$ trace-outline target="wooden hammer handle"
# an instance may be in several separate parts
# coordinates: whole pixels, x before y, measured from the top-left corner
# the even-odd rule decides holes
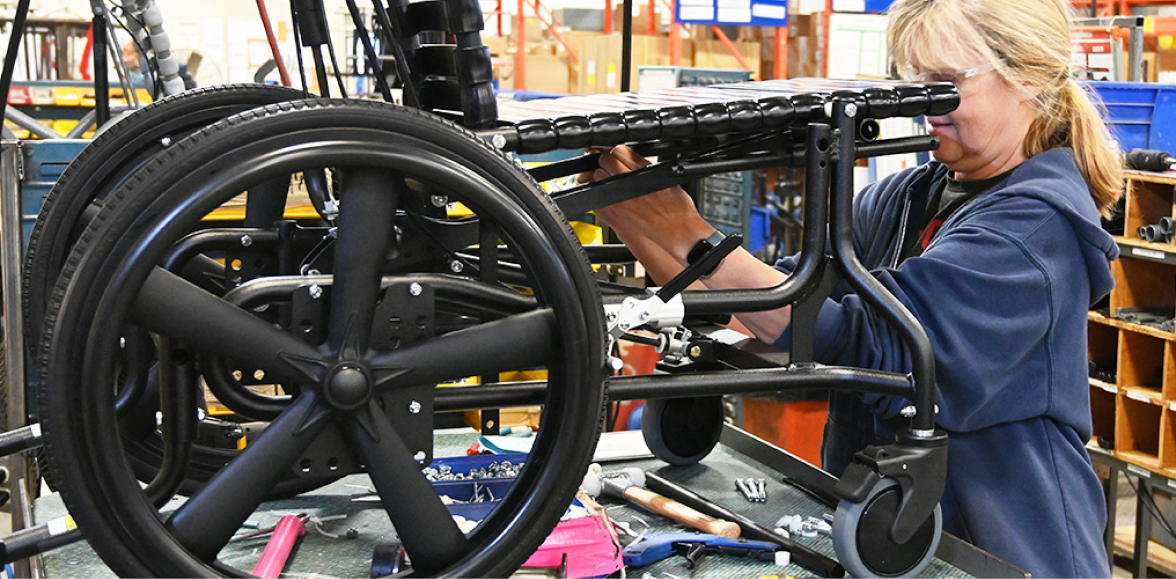
[[[671,499],[637,486],[630,486],[624,492],[625,498],[652,511],[707,533],[728,538],[739,538],[741,531],[739,525],[733,522],[717,519]]]

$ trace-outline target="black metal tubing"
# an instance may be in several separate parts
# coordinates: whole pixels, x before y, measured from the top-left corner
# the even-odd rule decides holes
[[[917,431],[932,431],[935,427],[935,362],[931,344],[921,324],[860,262],[853,247],[853,163],[843,160],[856,158],[854,133],[857,113],[862,107],[850,98],[835,98],[832,105],[833,118],[838,130],[838,147],[841,161],[836,164],[833,185],[830,224],[834,262],[842,276],[861,297],[884,317],[898,333],[910,351],[913,361],[914,400],[916,411],[911,428]]]
[[[197,255],[210,250],[224,250],[239,249],[243,247],[242,240],[243,236],[248,236],[250,240],[249,249],[276,248],[280,238],[276,231],[269,229],[245,228],[207,230],[194,233],[183,238],[169,251],[161,264],[162,268],[172,272],[177,271]]]
[[[531,310],[537,308],[535,298],[515,291],[487,285],[462,278],[435,274],[415,274],[406,276],[385,276],[380,283],[383,288],[398,280],[416,281],[432,287],[438,300],[450,307],[465,307],[483,312],[490,311],[497,315],[505,316]],[[318,275],[313,276],[278,276],[249,281],[227,292],[222,299],[243,309],[248,309],[268,303],[290,300],[293,293],[298,287],[314,284],[329,287],[333,282],[333,275]]]
[[[704,315],[759,311],[778,308],[801,299],[819,283],[825,262],[826,228],[819,226],[804,227],[801,252],[796,270],[781,284],[773,288],[742,290],[713,290],[684,292],[682,298],[687,315]],[[827,221],[828,194],[833,156],[831,128],[823,124],[811,124],[808,129],[807,142],[804,218],[806,224],[823,224]]]
[[[0,94],[8,95],[16,63],[21,41],[24,36],[24,29],[30,5],[30,0],[19,0],[14,14],[8,46],[2,69],[0,73]],[[0,103],[0,120],[4,120],[7,106],[7,96]]]
[[[41,429],[39,424],[34,424],[9,431],[0,433],[0,457],[9,455],[26,450],[38,448],[42,445]]]
[[[608,378],[609,400],[628,400],[744,394],[820,389],[878,393],[895,396],[909,396],[910,384],[905,376],[876,370],[825,366],[792,366],[783,368],[705,372],[668,375],[622,376]],[[542,404],[546,382],[535,381],[467,387],[444,387],[436,389],[435,410],[449,411]]]
[[[104,4],[96,1],[92,19],[92,55],[94,71],[95,97],[95,118],[96,126],[99,130],[110,120],[110,104],[107,51],[108,40],[107,33],[107,21]],[[131,95],[124,95],[125,102],[131,102]]]
[[[160,336],[160,401],[163,412],[163,422],[160,427],[164,448],[160,469],[143,492],[158,509],[166,504],[180,488],[186,477],[198,425],[198,418],[196,414],[199,379],[191,352],[179,347],[173,347],[169,338]]]

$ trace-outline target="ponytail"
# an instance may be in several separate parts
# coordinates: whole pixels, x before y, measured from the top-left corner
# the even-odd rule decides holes
[[[1065,78],[1055,92],[1046,88],[1037,98],[1040,113],[1031,126],[1024,145],[1024,153],[1029,157],[1053,148],[1067,146],[1073,149],[1079,170],[1088,184],[1097,208],[1104,217],[1109,217],[1115,204],[1123,194],[1124,173],[1121,153],[1111,138],[1098,106],[1087,91],[1072,79]]]

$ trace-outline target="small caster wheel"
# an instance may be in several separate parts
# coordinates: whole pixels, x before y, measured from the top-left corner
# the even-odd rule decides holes
[[[720,438],[723,422],[723,405],[721,396],[663,399],[651,399],[646,401],[642,417],[642,432],[647,445],[656,457],[674,465],[687,465],[696,463],[709,454]]]
[[[842,500],[837,509],[832,526],[832,536],[838,560],[849,574],[855,577],[913,577],[924,569],[933,558],[940,540],[942,528],[942,515],[940,507],[936,506],[932,514],[907,543],[896,543],[890,536],[889,529],[895,518],[901,495],[900,485],[894,479],[885,479],[878,483],[861,504]]]

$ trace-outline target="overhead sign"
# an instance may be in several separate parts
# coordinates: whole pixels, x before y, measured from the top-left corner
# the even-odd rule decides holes
[[[677,22],[687,24],[700,24],[781,27],[787,26],[787,0],[677,0],[675,18]]]

